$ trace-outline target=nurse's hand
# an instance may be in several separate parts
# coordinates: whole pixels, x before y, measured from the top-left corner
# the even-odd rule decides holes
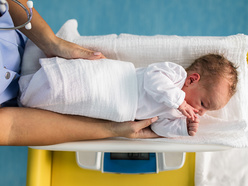
[[[133,138],[153,138],[160,137],[152,131],[152,130],[148,127],[158,119],[159,118],[155,117],[151,119],[148,119],[139,121],[135,121],[119,123],[112,123],[112,132],[116,134],[114,135],[120,137]]]
[[[55,37],[49,46],[48,44],[43,51],[47,56],[48,57],[54,57],[56,56],[68,59],[78,59],[76,58],[88,59],[92,60],[106,58],[101,52],[93,51],[85,48],[76,44],[69,42],[57,37]]]

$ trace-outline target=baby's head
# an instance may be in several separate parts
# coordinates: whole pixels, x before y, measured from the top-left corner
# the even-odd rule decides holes
[[[235,93],[238,80],[238,74],[236,68],[233,63],[229,61],[221,55],[212,54],[208,54],[197,59],[186,69],[188,75],[183,88],[182,89],[186,94],[185,100],[189,104],[195,108],[199,110],[199,115],[203,115],[206,111],[211,110],[217,110],[223,108]]]

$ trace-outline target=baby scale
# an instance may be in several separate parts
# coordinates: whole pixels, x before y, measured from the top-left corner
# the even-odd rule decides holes
[[[187,144],[169,143],[154,141],[145,141],[122,139],[104,139],[102,140],[97,140],[73,142],[46,146],[32,146],[33,149],[40,149],[54,151],[74,151],[76,155],[76,160],[79,167],[86,169],[96,170],[105,173],[134,174],[141,174],[158,173],[162,171],[166,171],[178,169],[184,165],[186,153],[184,152],[208,151],[225,150],[230,148],[230,147],[218,145],[209,145]]]
[[[141,153],[133,152],[127,153],[105,152],[76,152],[76,156],[78,165],[83,168],[88,169],[96,170],[100,171],[104,173],[113,173],[134,174],[157,173],[161,171],[172,170],[181,168],[183,166],[185,159],[185,153],[177,152],[152,153]]]

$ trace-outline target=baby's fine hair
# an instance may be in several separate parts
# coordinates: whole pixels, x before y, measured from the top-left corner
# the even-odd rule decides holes
[[[195,72],[199,74],[200,76],[200,80],[206,80],[207,83],[204,85],[207,87],[211,87],[211,84],[217,81],[217,82],[221,80],[223,78],[229,81],[230,89],[229,94],[231,98],[234,94],[235,94],[238,81],[238,76],[237,67],[234,66],[234,64],[221,55],[213,54],[209,54],[201,57],[195,60],[186,70],[188,72]]]

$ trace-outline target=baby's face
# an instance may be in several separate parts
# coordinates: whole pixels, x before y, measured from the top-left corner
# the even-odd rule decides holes
[[[204,115],[206,111],[214,110],[218,110],[222,108],[226,105],[229,100],[229,96],[228,94],[229,90],[229,86],[227,81],[223,80],[218,83],[214,84],[210,84],[209,87],[204,86],[206,87],[201,86],[201,82],[197,81],[193,83],[188,84],[186,83],[183,88],[182,90],[186,93],[185,101],[193,107],[199,110],[198,114],[200,115]]]

